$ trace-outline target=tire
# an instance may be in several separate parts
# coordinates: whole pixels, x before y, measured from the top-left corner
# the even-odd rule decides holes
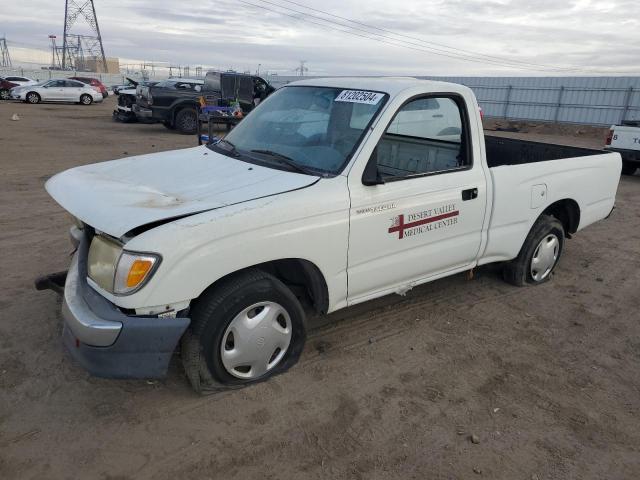
[[[1,89],[0,92],[0,99],[3,100],[9,100],[10,98],[10,93],[8,89]]]
[[[83,105],[90,105],[92,102],[93,104],[93,98],[88,94],[84,94],[80,96],[80,103]]]
[[[562,223],[553,216],[541,215],[531,229],[517,257],[504,265],[503,276],[505,281],[516,286],[535,285],[545,283],[552,277],[553,271],[557,265],[561,256],[564,245],[565,232]]]
[[[176,114],[175,121],[175,128],[182,134],[195,134],[197,130],[197,125],[198,119],[196,110],[192,108],[183,108]]]
[[[197,300],[191,310],[192,323],[182,339],[181,346],[182,359],[186,374],[195,390],[200,393],[227,390],[262,381],[286,371],[297,362],[302,351],[306,337],[305,315],[301,304],[288,287],[275,277],[257,269],[251,269],[237,274],[208,290]],[[258,318],[258,324],[253,323],[249,330],[245,323]]]
[[[40,95],[36,92],[30,92],[26,94],[25,99],[26,103],[35,104],[40,103],[41,99]]]
[[[628,176],[634,175],[638,167],[638,164],[634,162],[623,161],[622,166],[622,175],[630,175]]]

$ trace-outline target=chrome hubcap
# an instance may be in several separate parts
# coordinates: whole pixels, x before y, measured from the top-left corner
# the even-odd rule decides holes
[[[291,319],[285,308],[274,302],[261,302],[250,306],[239,313],[230,323],[223,336],[220,351],[223,365],[229,374],[242,379],[252,379],[260,377],[278,365],[284,356],[289,346],[292,335]]]
[[[32,94],[28,96],[28,99],[30,103],[37,103],[38,99],[38,97],[34,94]]]
[[[558,237],[554,234],[549,234],[541,240],[534,252],[531,262],[531,276],[536,281],[540,281],[546,278],[552,270],[558,258],[560,243]]]

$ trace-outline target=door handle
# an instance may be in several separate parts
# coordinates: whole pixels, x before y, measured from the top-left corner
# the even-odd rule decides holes
[[[478,197],[478,188],[469,188],[471,189],[466,189],[462,191],[462,201],[466,201],[474,199]]]

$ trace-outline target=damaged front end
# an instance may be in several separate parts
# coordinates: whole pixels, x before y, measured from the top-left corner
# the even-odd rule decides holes
[[[69,270],[38,278],[34,284],[38,290],[50,289],[62,295],[63,342],[75,360],[92,375],[107,378],[160,378],[166,375],[170,360],[179,340],[190,323],[190,319],[178,312],[172,316],[160,315],[133,315],[121,309],[101,295],[89,284],[89,251],[96,235],[94,230],[88,227],[81,229],[74,225],[71,229],[71,240],[77,248],[73,256]]]

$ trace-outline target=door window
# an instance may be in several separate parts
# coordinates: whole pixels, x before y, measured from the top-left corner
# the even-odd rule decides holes
[[[47,87],[59,88],[65,86],[65,81],[63,80],[53,80],[46,84]]]
[[[377,160],[378,171],[383,180],[398,180],[423,175],[461,169],[472,165],[467,141],[468,129],[460,102],[453,97],[424,97],[410,101],[399,110],[377,145],[376,156],[372,161]]]

